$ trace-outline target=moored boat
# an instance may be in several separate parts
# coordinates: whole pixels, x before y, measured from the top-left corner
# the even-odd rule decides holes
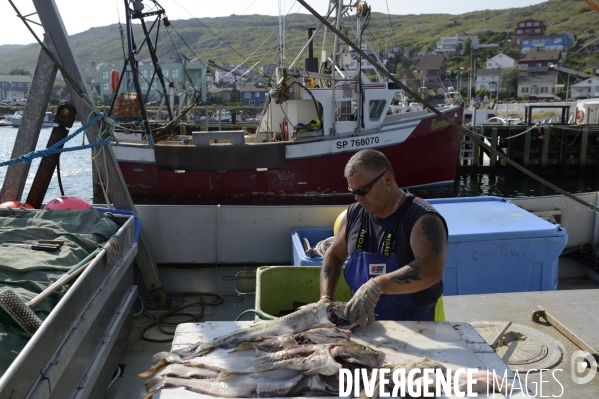
[[[244,131],[224,132],[194,132],[190,135],[167,135],[160,133],[147,141],[148,134],[117,134],[112,146],[130,193],[136,195],[190,196],[323,195],[346,193],[345,182],[340,177],[341,170],[353,153],[365,148],[377,149],[385,154],[398,172],[397,180],[401,187],[429,187],[453,184],[459,152],[460,134],[456,126],[426,110],[386,115],[398,87],[392,82],[370,82],[359,65],[354,65],[348,47],[336,42],[333,53],[322,50],[326,56],[319,61],[312,56],[312,45],[309,40],[310,53],[303,69],[293,64],[276,69],[276,86],[268,93],[265,109],[255,134],[246,135]],[[459,104],[442,110],[444,116],[461,125],[463,106]],[[331,1],[330,8],[337,10],[337,19],[340,24],[348,6],[339,1]],[[370,11],[362,8],[357,19],[356,36],[359,45],[361,24]],[[99,183],[94,185],[96,195],[102,193]]]
[[[23,117],[23,113],[22,111],[18,111],[13,114],[7,116],[13,127],[19,127],[21,123],[21,121]],[[48,127],[53,127],[54,125],[53,118],[53,114],[50,112],[46,112],[44,116],[43,122],[42,125],[43,128]]]

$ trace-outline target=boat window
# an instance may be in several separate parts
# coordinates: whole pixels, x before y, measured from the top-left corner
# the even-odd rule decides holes
[[[384,100],[371,100],[369,104],[369,112],[370,120],[378,120],[382,117],[381,116],[386,109],[386,101]]]
[[[336,121],[351,121],[356,120],[356,116],[354,111],[355,109],[355,105],[352,109],[352,101],[336,101]]]

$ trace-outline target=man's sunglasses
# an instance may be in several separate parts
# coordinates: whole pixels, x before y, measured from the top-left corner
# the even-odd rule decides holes
[[[352,190],[352,189],[348,187],[349,192],[354,195],[364,196],[365,195],[369,192],[377,181],[386,173],[387,173],[388,169],[385,169],[385,171],[375,178],[370,182],[362,187],[355,190]]]

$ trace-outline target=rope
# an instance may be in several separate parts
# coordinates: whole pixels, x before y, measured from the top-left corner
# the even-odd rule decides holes
[[[47,156],[53,154],[57,154],[65,152],[71,152],[89,148],[94,148],[107,145],[111,142],[112,131],[109,137],[103,140],[85,145],[66,148],[62,148],[63,145],[70,140],[104,117],[104,113],[99,113],[96,117],[71,134],[56,143],[52,146],[41,150],[31,152],[10,160],[0,163],[0,167],[23,162],[28,164],[32,162],[33,159]]]
[[[177,295],[177,302],[165,313],[157,317],[141,330],[141,338],[149,342],[163,343],[172,341],[173,338],[160,339],[150,338],[146,335],[147,331],[155,327],[159,329],[164,335],[174,335],[175,331],[169,331],[163,328],[167,326],[176,327],[179,323],[194,322],[199,321],[204,315],[204,306],[209,305],[216,306],[221,304],[225,301],[222,296],[218,294],[206,293],[182,293]],[[197,305],[201,306],[201,310],[199,314],[180,312],[185,309]],[[182,295],[189,296],[196,296],[200,298],[187,304],[182,304],[183,300]],[[181,316],[187,317],[187,320],[181,321],[180,319]],[[175,321],[168,320],[175,317],[179,318]]]
[[[599,214],[599,207],[593,204],[583,200],[567,192],[528,170],[511,159],[504,154],[488,145],[483,141],[463,127],[458,124],[454,119],[446,116],[437,109],[387,71],[376,61],[348,39],[343,33],[338,30],[313,9],[305,0],[297,0],[307,10],[333,33],[342,39],[352,48],[366,60],[393,82],[399,86],[406,93],[410,96],[416,98],[428,109],[444,120],[477,143],[478,145],[496,155],[511,166],[555,191]]]
[[[244,315],[247,314],[251,313],[255,314],[262,320],[272,320],[268,317],[262,312],[258,310],[254,309],[249,309],[244,311],[234,320],[237,321],[241,320]]]

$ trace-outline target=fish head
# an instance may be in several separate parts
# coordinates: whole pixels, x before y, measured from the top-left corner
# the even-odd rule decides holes
[[[329,320],[338,327],[343,326],[349,326],[350,324],[348,320],[345,315],[345,310],[347,303],[345,302],[332,302],[326,305],[328,305],[327,311]]]
[[[331,354],[335,357],[339,357],[347,362],[359,364],[370,367],[380,367],[384,362],[386,356],[384,352],[378,351],[367,346],[353,341],[341,341],[336,343],[332,344]]]

